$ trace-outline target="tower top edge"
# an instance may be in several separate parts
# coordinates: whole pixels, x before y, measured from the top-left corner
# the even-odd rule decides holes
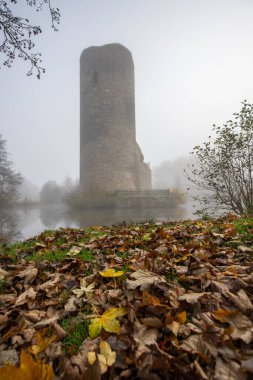
[[[111,52],[124,52],[131,55],[132,57],[131,51],[123,45],[119,43],[110,43],[110,44],[91,46],[84,49],[81,54],[81,58],[87,55],[95,53],[104,51]]]

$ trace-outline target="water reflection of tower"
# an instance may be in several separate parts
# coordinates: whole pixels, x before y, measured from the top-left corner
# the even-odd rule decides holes
[[[59,223],[61,223],[61,222],[63,218],[63,209],[59,206],[45,205],[40,208],[40,218],[42,222],[48,229],[52,229],[56,228]]]

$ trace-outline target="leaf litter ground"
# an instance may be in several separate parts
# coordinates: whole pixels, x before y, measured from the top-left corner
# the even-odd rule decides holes
[[[63,229],[45,232],[34,238],[21,243],[0,246],[0,379],[47,379],[94,379],[185,379],[244,380],[253,378],[253,270],[253,219],[229,217],[217,220],[188,221],[180,223],[128,225],[79,229]]]

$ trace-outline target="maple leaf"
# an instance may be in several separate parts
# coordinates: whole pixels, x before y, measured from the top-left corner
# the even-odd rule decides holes
[[[124,271],[117,271],[116,273],[115,269],[109,268],[108,268],[104,271],[99,271],[99,274],[103,277],[119,277],[123,275],[124,273]]]
[[[95,283],[93,283],[87,286],[85,279],[81,279],[80,282],[80,288],[78,289],[74,289],[73,292],[79,299],[84,293],[86,297],[88,299],[90,299],[92,294],[94,290],[93,290],[95,286]]]
[[[105,341],[101,341],[100,344],[100,354],[97,354],[97,357],[95,352],[88,352],[88,360],[89,364],[93,365],[97,359],[98,357],[100,368],[101,374],[103,374],[108,371],[108,367],[112,366],[115,362],[116,358],[116,352],[111,350],[111,348],[109,344]]]
[[[42,363],[40,360],[36,359],[34,360],[32,356],[28,353],[23,350],[22,349],[20,357],[20,365],[18,368],[11,365],[7,364],[3,367],[0,368],[0,379],[3,380],[42,380],[40,379],[47,380],[53,380],[55,376],[52,368],[46,364]]]
[[[93,339],[97,337],[100,333],[103,327],[107,332],[115,333],[118,334],[120,330],[120,326],[119,321],[115,318],[125,315],[127,312],[125,308],[121,307],[117,308],[112,308],[108,309],[103,313],[101,317],[97,318],[94,318],[89,326],[89,333],[91,338]]]

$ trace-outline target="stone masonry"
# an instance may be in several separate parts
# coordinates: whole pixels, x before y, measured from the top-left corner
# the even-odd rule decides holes
[[[146,190],[151,189],[151,172],[149,167],[143,160],[143,155],[136,141],[135,124],[135,101],[134,78],[134,64],[130,51],[120,44],[110,44],[98,47],[90,47],[82,52],[80,62],[80,187],[82,193],[90,194],[104,194],[124,190]]]

